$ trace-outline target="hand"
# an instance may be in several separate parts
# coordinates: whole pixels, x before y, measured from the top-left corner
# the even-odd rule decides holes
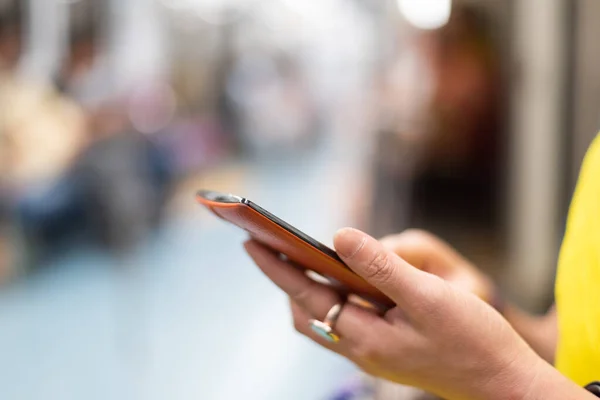
[[[350,304],[345,305],[334,328],[341,337],[340,343],[332,344],[321,339],[310,330],[309,321],[312,317],[322,321],[327,313],[340,299],[336,292],[307,278],[305,274],[256,242],[245,243],[247,251],[266,275],[289,295],[296,329],[321,345],[349,359],[371,375],[399,383],[418,387],[448,399],[493,399],[524,398],[535,380],[552,368],[537,356],[498,313],[471,293],[457,288],[437,276],[413,267],[374,239],[354,229],[344,229],[335,236],[335,246],[338,253],[350,268],[395,301],[398,306],[381,317]]]
[[[538,316],[530,315],[509,303],[499,304],[499,297],[495,286],[491,279],[458,253],[446,243],[427,232],[416,230],[409,230],[400,234],[389,236],[381,240],[384,247],[393,252],[415,267],[440,277],[457,287],[470,292],[497,308],[501,307],[502,314],[517,332],[540,356],[549,362],[553,364],[558,338],[557,316],[554,309],[544,316]]]
[[[433,235],[419,230],[408,230],[400,234],[388,236],[380,240],[383,246],[396,254],[413,266],[421,270],[438,276],[458,287],[474,294],[489,303],[496,300],[496,287],[490,278],[478,269],[446,243]]]

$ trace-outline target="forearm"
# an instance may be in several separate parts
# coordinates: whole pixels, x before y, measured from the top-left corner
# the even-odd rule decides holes
[[[548,362],[553,363],[557,344],[558,332],[556,313],[554,308],[548,312],[546,316],[533,316],[521,310],[515,306],[509,304],[504,308],[503,313],[505,318],[538,355]]]

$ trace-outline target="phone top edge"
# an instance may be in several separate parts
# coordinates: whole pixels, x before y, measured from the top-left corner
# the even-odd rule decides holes
[[[201,190],[197,192],[197,196],[205,199],[211,201],[220,203],[233,204],[245,204],[243,198],[232,194],[228,194],[207,190]]]

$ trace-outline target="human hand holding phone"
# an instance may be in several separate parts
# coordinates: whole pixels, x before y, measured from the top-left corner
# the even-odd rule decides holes
[[[410,264],[369,236],[354,229],[343,229],[335,237],[335,249],[347,266],[394,301],[396,305],[381,316],[350,304],[345,304],[336,317],[333,328],[339,341],[328,341],[311,329],[313,320],[323,321],[343,300],[337,292],[328,287],[317,284],[257,241],[249,241],[244,247],[263,272],[289,296],[296,329],[320,345],[349,359],[370,375],[398,383],[417,387],[446,399],[562,399],[567,398],[592,400],[593,396],[562,375],[534,352],[500,314],[474,294]]]
[[[560,399],[569,398],[585,400],[595,398],[563,376],[534,352],[499,313],[479,298],[478,287],[451,284],[427,269],[427,263],[412,265],[378,241],[359,231],[352,229],[341,230],[334,239],[336,252],[327,248],[250,201],[239,197],[208,192],[200,192],[197,200],[220,217],[248,231],[253,239],[245,244],[246,250],[265,274],[289,296],[296,329],[322,346],[347,358],[371,375],[387,380],[420,388],[448,399]],[[309,279],[298,265],[336,279],[352,292],[387,304],[387,311],[381,315],[347,301],[347,294]],[[448,277],[460,277],[461,268],[442,268],[438,273],[453,271]],[[324,325],[330,329],[323,335],[313,328]],[[396,252],[406,252],[395,242]],[[281,253],[289,257],[281,259]]]

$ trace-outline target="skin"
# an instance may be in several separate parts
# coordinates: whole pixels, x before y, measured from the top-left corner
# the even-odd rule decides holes
[[[381,239],[382,245],[402,258],[414,267],[438,276],[458,287],[473,293],[487,302],[492,302],[496,291],[495,286],[489,277],[484,274],[446,243],[433,235],[421,230],[409,230],[400,234],[389,236]],[[548,362],[553,363],[557,343],[558,331],[556,313],[554,306],[545,316],[533,316],[528,314],[511,304],[505,304],[503,312],[503,316],[537,353]]]
[[[563,376],[533,350],[526,340],[540,341],[539,350],[551,345],[552,339],[538,339],[530,330],[540,322],[521,313],[514,320],[520,327],[516,328],[482,299],[491,292],[493,285],[471,265],[442,242],[430,236],[407,235],[388,238],[380,242],[355,229],[343,229],[336,234],[334,241],[335,249],[350,268],[393,300],[397,306],[381,316],[347,303],[334,327],[342,340],[332,345],[312,333],[308,325],[311,318],[323,320],[328,311],[341,299],[333,289],[310,280],[301,270],[282,260],[272,251],[253,241],[247,242],[244,247],[262,271],[289,296],[295,329],[320,345],[345,357],[373,376],[395,382],[420,388],[448,399],[494,400],[499,399],[592,399],[596,398]],[[531,334],[529,339],[522,337],[518,332]]]

